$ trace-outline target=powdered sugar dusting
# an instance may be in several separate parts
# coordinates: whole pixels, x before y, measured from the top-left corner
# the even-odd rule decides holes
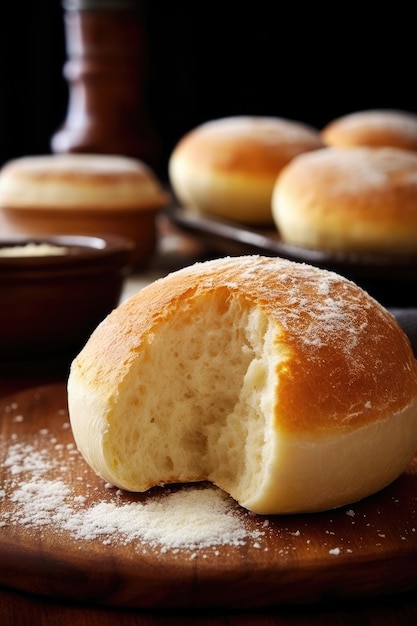
[[[343,349],[348,359],[361,334],[367,331],[367,317],[366,312],[371,306],[371,298],[350,281],[334,272],[321,270],[312,266],[279,258],[268,258],[252,255],[237,258],[225,257],[214,262],[198,263],[179,272],[197,277],[201,289],[212,288],[217,274],[222,272],[224,284],[233,292],[243,285],[247,294],[273,314],[280,324],[292,337],[306,346],[317,347],[340,339],[338,349]],[[372,303],[372,307],[384,314],[378,304]]]
[[[389,147],[375,149],[364,147],[355,147],[348,150],[342,150],[327,148],[304,154],[300,157],[299,168],[308,163],[312,177],[322,177],[322,172],[326,171],[331,184],[326,187],[326,196],[328,200],[349,195],[356,199],[359,193],[381,193],[392,194],[397,184],[402,188],[409,186],[413,190],[417,185],[417,154],[412,151],[407,151]],[[370,194],[368,203],[373,201]]]

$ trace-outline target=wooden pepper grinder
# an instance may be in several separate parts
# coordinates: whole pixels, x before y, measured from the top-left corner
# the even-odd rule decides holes
[[[141,0],[62,0],[63,5],[67,60],[62,71],[69,87],[67,116],[62,126],[51,138],[51,150],[56,153],[79,152],[118,154],[138,158],[156,168],[158,156],[158,142],[147,114],[144,95],[147,70],[146,45]]]

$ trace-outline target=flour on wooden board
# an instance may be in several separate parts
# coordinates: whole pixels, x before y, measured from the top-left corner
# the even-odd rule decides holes
[[[74,473],[74,460],[81,461],[79,470],[85,469],[78,451],[73,443],[63,444],[45,428],[35,434],[31,441],[21,441],[15,433],[7,443],[0,440],[0,459],[4,456],[2,464],[5,479],[0,490],[0,501],[5,498],[13,505],[0,517],[0,526],[13,525],[23,525],[41,532],[43,528],[54,528],[59,532],[66,531],[77,540],[98,540],[105,544],[129,544],[134,542],[141,546],[141,551],[147,547],[164,552],[168,550],[215,548],[220,545],[241,546],[250,542],[253,547],[261,549],[266,525],[261,523],[259,530],[245,528],[244,518],[236,513],[236,506],[229,496],[219,489],[211,486],[185,486],[179,490],[166,488],[154,496],[143,501],[127,501],[120,498],[121,492],[107,484],[109,497],[94,504],[88,504],[88,500],[95,488],[85,484],[86,478],[81,475],[76,478],[83,487],[83,493],[78,493],[69,479]],[[22,416],[16,415],[13,421],[17,424],[22,421]],[[68,422],[64,422],[62,428],[68,428]]]
[[[221,555],[220,546],[246,546],[265,551],[270,549],[269,532],[281,532],[283,541],[277,552],[277,557],[286,557],[300,541],[304,550],[320,551],[323,547],[334,557],[352,552],[349,538],[334,535],[331,516],[322,529],[322,538],[316,546],[299,530],[284,525],[278,530],[273,531],[269,519],[254,515],[238,506],[224,491],[205,484],[155,490],[151,497],[135,498],[103,482],[103,489],[98,498],[99,486],[90,484],[92,473],[68,435],[70,427],[66,410],[59,411],[53,433],[44,428],[23,437],[19,435],[19,427],[26,421],[17,403],[12,402],[6,409],[4,417],[10,420],[11,434],[0,436],[0,533],[2,527],[17,526],[33,530],[40,539],[43,532],[66,533],[82,546],[85,541],[98,541],[105,545],[130,545],[144,554],[149,550],[176,553],[188,550],[190,560],[201,554],[206,559],[208,549],[213,555]],[[359,515],[349,506],[343,511],[352,526],[372,527],[365,514]],[[410,527],[394,530],[405,543],[417,530],[410,520]],[[380,547],[386,539],[386,530],[374,525],[375,545]],[[360,547],[361,536],[356,536],[356,541]]]

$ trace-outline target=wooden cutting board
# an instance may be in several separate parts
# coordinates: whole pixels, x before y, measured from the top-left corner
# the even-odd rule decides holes
[[[226,544],[173,548],[161,543],[95,530],[91,537],[74,535],[73,520],[92,522],[90,512],[99,505],[121,514],[134,503],[143,508],[165,495],[166,489],[157,489],[145,495],[128,494],[112,488],[93,473],[76,450],[68,420],[65,386],[61,383],[25,390],[0,401],[0,585],[62,599],[128,607],[215,607],[242,608],[363,597],[408,590],[417,587],[417,456],[407,471],[389,487],[373,496],[347,507],[318,514],[262,517],[250,514],[228,498],[226,512],[245,533],[239,545]],[[167,493],[178,496],[206,486],[169,488]],[[158,533],[150,516],[149,528]]]

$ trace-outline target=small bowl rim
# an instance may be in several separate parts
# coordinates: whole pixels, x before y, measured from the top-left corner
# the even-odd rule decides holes
[[[134,241],[121,235],[105,234],[69,234],[21,235],[0,235],[0,248],[19,246],[24,246],[30,244],[48,244],[68,248],[68,253],[63,254],[0,256],[0,266],[41,266],[55,264],[65,264],[77,261],[97,260],[115,255],[133,253],[135,246]]]

